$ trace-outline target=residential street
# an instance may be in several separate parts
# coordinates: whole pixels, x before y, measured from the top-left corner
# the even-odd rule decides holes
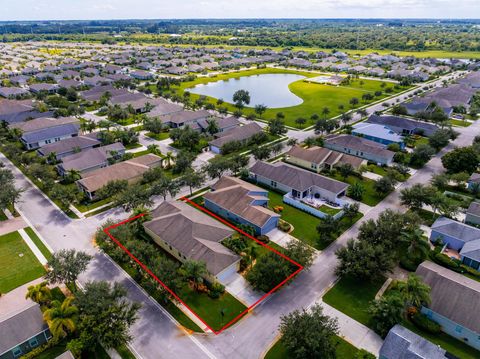
[[[25,189],[18,207],[19,211],[24,217],[28,225],[34,226],[53,249],[72,248],[85,251],[95,256],[88,270],[80,279],[81,283],[93,280],[117,281],[123,283],[128,290],[129,299],[143,303],[139,319],[132,329],[133,340],[131,344],[132,350],[141,358],[230,358],[259,358],[276,337],[280,317],[302,307],[307,307],[319,299],[336,281],[334,270],[337,261],[335,251],[356,236],[361,223],[369,219],[374,219],[387,208],[402,210],[399,200],[399,189],[418,183],[428,183],[432,175],[443,170],[440,157],[455,146],[465,146],[470,144],[476,134],[480,134],[480,120],[468,127],[455,129],[461,134],[458,138],[439,153],[433,159],[369,212],[330,246],[318,255],[310,271],[302,273],[288,286],[270,297],[237,324],[218,335],[190,335],[178,327],[168,313],[148,296],[132,279],[107,257],[98,251],[93,242],[93,236],[97,228],[108,219],[116,222],[128,216],[122,209],[113,209],[93,217],[80,220],[72,220],[59,210],[35,187],[0,153],[0,159],[16,176],[17,185]],[[288,136],[301,141],[312,135],[314,131],[298,131],[290,130]],[[383,109],[379,103],[368,109],[369,113]],[[440,85],[443,78],[434,82]],[[155,204],[162,202],[160,197]],[[188,194],[186,190],[179,195]]]

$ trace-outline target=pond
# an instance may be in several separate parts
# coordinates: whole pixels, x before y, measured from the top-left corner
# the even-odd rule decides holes
[[[270,108],[279,108],[299,105],[304,101],[289,90],[288,85],[291,83],[305,78],[304,76],[293,74],[263,74],[259,75],[247,76],[197,85],[187,90],[194,94],[203,95],[219,99],[232,103],[233,94],[238,90],[242,89],[248,91],[251,99],[249,107],[253,107],[256,105],[262,104]]]

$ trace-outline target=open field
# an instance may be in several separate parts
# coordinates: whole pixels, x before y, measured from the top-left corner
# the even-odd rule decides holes
[[[359,100],[359,104],[354,107],[357,108],[382,99],[407,89],[405,88],[395,89],[393,84],[389,83],[383,88],[381,87],[383,82],[379,80],[367,80],[353,79],[348,86],[334,86],[307,82],[303,80],[293,82],[288,86],[291,92],[303,99],[303,103],[297,106],[269,109],[262,115],[262,119],[270,119],[275,117],[278,112],[282,112],[285,116],[285,124],[292,127],[299,127],[294,121],[300,117],[307,119],[307,126],[314,124],[310,118],[314,113],[322,117],[322,111],[326,106],[329,110],[327,117],[331,118],[335,117],[352,108],[348,101],[354,97]],[[229,73],[208,77],[200,77],[192,81],[184,82],[177,88],[180,96],[189,89],[199,84],[203,84],[230,79],[261,74],[288,73],[297,74],[309,78],[318,76],[323,74],[318,73],[271,68],[264,69],[255,69]],[[377,97],[369,101],[362,101],[362,95],[369,93],[374,95],[375,91],[382,91],[382,95]],[[237,108],[232,104],[227,102],[232,100],[224,98],[225,103],[222,105],[232,112]],[[244,115],[255,113],[253,108],[246,107],[242,110]],[[216,105],[217,100],[211,97],[207,97],[207,101]],[[192,101],[198,99],[200,96],[196,94],[191,94]],[[390,93],[384,92],[387,88],[392,89]],[[343,111],[338,107],[344,105]]]
[[[377,53],[381,55],[392,54],[400,56],[413,56],[419,58],[457,58],[480,59],[480,52],[470,51],[464,51],[460,52],[454,51],[434,50],[416,51],[402,51],[378,49],[363,49],[361,50],[339,49],[334,50],[339,51],[355,56],[363,56],[372,53]],[[194,45],[199,47],[212,48],[221,46],[226,49],[233,49],[237,48],[244,49],[263,49],[267,46],[254,46],[232,45]],[[320,51],[331,53],[334,49],[313,47],[295,46],[290,48],[293,51],[317,52]],[[151,46],[150,41],[153,40],[151,34],[136,34],[135,40],[141,42],[143,37],[146,41],[150,40],[147,44]],[[191,47],[191,44],[171,44],[167,42],[161,41],[161,37],[159,37],[160,42],[159,45],[166,46],[170,46]],[[284,48],[281,47],[267,47],[273,50],[280,51]],[[188,34],[189,37],[195,38],[195,34]]]
[[[40,277],[45,274],[45,269],[38,261],[18,232],[13,232],[0,237],[0,293],[5,293],[17,287]]]

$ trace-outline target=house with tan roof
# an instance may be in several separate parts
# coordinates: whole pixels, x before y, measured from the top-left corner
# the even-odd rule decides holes
[[[324,169],[332,169],[334,166],[342,164],[350,164],[355,169],[357,169],[368,162],[364,159],[326,148],[315,146],[309,148],[305,148],[297,145],[292,147],[285,157],[285,161],[300,167],[319,173]]]
[[[250,226],[255,230],[256,235],[262,235],[266,234],[277,227],[280,216],[276,213],[268,209],[268,191],[252,184],[235,177],[223,176],[211,187],[211,192],[204,194],[205,206],[206,208],[224,218],[233,222]]]
[[[211,280],[216,279],[220,281],[236,273],[239,269],[240,257],[223,245],[222,241],[230,237],[235,232],[220,222],[181,201],[173,201],[171,202],[164,202],[151,212],[152,220],[145,222],[143,226],[146,232],[159,246],[181,262],[192,260],[204,262],[210,274],[207,279]]]
[[[123,162],[117,163],[111,166],[95,170],[84,174],[80,180],[76,181],[78,187],[82,191],[91,199],[95,199],[96,192],[110,182],[120,180],[126,180],[130,185],[140,180],[145,172],[152,168],[159,167],[162,163],[162,158],[152,154],[147,154]]]

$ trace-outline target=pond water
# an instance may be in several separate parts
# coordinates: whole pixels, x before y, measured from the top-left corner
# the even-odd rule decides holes
[[[305,78],[304,76],[293,74],[263,74],[259,75],[247,76],[242,77],[196,85],[196,86],[187,90],[194,94],[209,96],[232,103],[233,94],[238,90],[242,89],[248,91],[251,99],[248,107],[253,107],[261,103],[269,108],[274,108],[289,107],[299,105],[304,101],[300,98],[291,92],[287,86],[291,83]]]

